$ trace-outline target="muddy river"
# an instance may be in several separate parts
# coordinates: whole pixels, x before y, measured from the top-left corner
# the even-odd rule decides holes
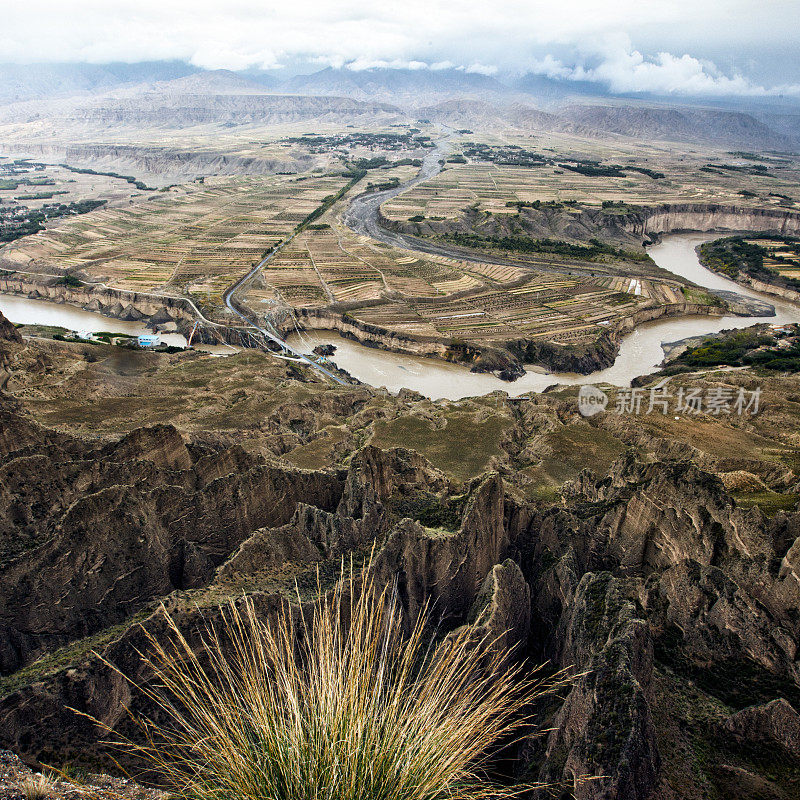
[[[776,322],[800,322],[800,307],[746,289],[725,278],[707,270],[698,261],[695,248],[701,242],[715,238],[716,234],[678,234],[664,237],[662,242],[650,248],[649,252],[659,266],[708,288],[730,290],[767,301],[776,307],[776,316],[767,318],[694,316],[659,320],[642,325],[622,340],[620,352],[613,366],[587,376],[570,373],[550,373],[540,368],[528,367],[525,376],[512,383],[504,382],[490,374],[476,374],[461,366],[449,364],[433,359],[402,355],[363,346],[330,332],[313,332],[289,337],[289,342],[309,353],[316,344],[329,343],[336,344],[335,363],[365,383],[395,392],[405,386],[432,398],[456,399],[502,390],[514,396],[531,391],[540,391],[554,383],[568,384],[605,382],[622,386],[628,385],[634,377],[652,372],[663,360],[662,343],[729,328],[742,328],[761,321]],[[57,326],[76,331],[109,331],[136,335],[148,331],[142,323],[122,321],[67,305],[0,294],[0,310],[11,322]],[[186,341],[180,334],[165,334],[161,339],[166,343],[184,347]],[[235,348],[210,346],[206,349],[232,353]]]
[[[633,378],[654,371],[663,360],[662,342],[671,342],[692,336],[726,329],[747,327],[758,322],[800,322],[800,307],[745,288],[706,269],[699,262],[694,248],[702,242],[717,238],[721,234],[700,233],[665,236],[662,242],[648,249],[658,266],[707,288],[729,290],[766,301],[775,306],[776,316],[763,318],[730,316],[719,317],[693,316],[663,319],[644,324],[623,338],[617,359],[612,367],[587,375],[568,373],[550,373],[536,367],[528,367],[525,376],[512,383],[503,381],[490,374],[474,374],[464,367],[426,358],[402,355],[367,347],[339,336],[334,332],[312,332],[289,337],[296,347],[300,343],[308,353],[316,344],[331,343],[337,347],[333,360],[341,367],[365,383],[395,392],[405,386],[432,398],[456,399],[502,390],[513,396],[532,391],[540,391],[554,384],[607,383],[627,387]]]
[[[52,326],[64,328],[69,331],[97,333],[101,331],[134,335],[151,332],[142,322],[128,322],[81,309],[75,306],[40,300],[34,300],[0,293],[0,312],[13,323],[22,324]],[[187,341],[181,334],[161,334],[161,340],[166,344],[184,347]]]

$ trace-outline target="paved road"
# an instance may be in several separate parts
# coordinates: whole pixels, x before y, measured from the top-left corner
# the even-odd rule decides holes
[[[398,248],[430,255],[438,255],[459,261],[517,266],[530,269],[529,263],[483,253],[479,254],[454,246],[440,244],[423,240],[416,237],[387,230],[379,225],[379,209],[382,204],[401,193],[437,175],[441,170],[450,148],[451,130],[444,127],[443,135],[425,157],[419,173],[412,179],[392,189],[357,196],[350,203],[343,216],[343,222],[356,233]],[[235,301],[235,293],[246,284],[298,234],[293,234],[225,292],[223,297],[228,308],[264,336],[281,347],[282,351],[292,356],[275,355],[306,363],[338,383],[347,383],[289,345],[276,332],[265,329],[238,307]],[[572,265],[565,267],[537,263],[534,269],[564,275],[582,275],[597,272],[597,264],[584,268]]]
[[[379,225],[378,219],[380,206],[389,199],[435,176],[441,171],[445,159],[450,149],[450,138],[453,132],[444,128],[444,135],[426,155],[419,173],[412,179],[393,189],[358,196],[352,200],[343,217],[345,224],[357,233],[402,249],[444,256],[452,259],[485,263],[509,264],[529,267],[529,264],[487,255],[478,255],[459,248],[430,243],[411,236],[386,230]],[[296,237],[295,233],[283,242],[224,293],[223,298],[227,307],[251,327],[281,348],[282,352],[274,355],[307,364],[341,385],[345,381],[288,344],[276,332],[265,328],[247,314],[236,302],[236,293],[245,286],[287,245]],[[572,270],[557,270],[563,274],[572,274]]]
[[[353,199],[344,214],[344,222],[357,233],[402,249],[444,256],[458,260],[517,265],[511,260],[476,254],[456,248],[431,243],[403,234],[388,231],[379,225],[378,218],[380,205],[395,196],[437,175],[441,170],[450,147],[449,140],[453,132],[445,128],[444,135],[426,155],[419,173],[414,178],[395,188],[359,196]],[[251,327],[281,348],[282,353],[273,353],[278,357],[307,364],[339,384],[347,384],[345,381],[288,344],[277,332],[261,326],[258,321],[250,317],[236,302],[236,293],[244,287],[287,245],[295,238],[295,234],[285,240],[246,274],[224,292],[223,298],[227,307]],[[520,266],[530,266],[521,262]]]
[[[291,346],[283,339],[274,332],[262,327],[256,320],[252,319],[238,307],[235,298],[236,292],[245,285],[288,244],[298,235],[294,234],[285,240],[245,275],[225,291],[223,298],[226,305],[231,311],[269,340],[279,345],[282,351],[291,355],[287,356],[282,354],[274,353],[277,357],[281,357],[294,361],[302,362],[314,368],[338,384],[347,385],[348,382],[333,373]]]
[[[452,131],[447,130],[445,135],[427,155],[417,176],[411,180],[394,188],[369,194],[363,194],[353,199],[343,215],[343,222],[356,233],[367,236],[397,248],[426,254],[439,256],[458,261],[516,266],[528,269],[534,268],[530,263],[483,253],[479,254],[453,245],[448,245],[427,241],[410,235],[387,230],[379,224],[379,207],[390,199],[437,175],[442,169],[444,160],[449,152]],[[597,265],[585,268],[572,265],[565,267],[537,263],[534,270],[565,275],[587,275],[597,272]]]

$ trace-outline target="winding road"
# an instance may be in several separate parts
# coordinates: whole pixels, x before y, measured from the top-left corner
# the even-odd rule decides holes
[[[342,215],[343,223],[357,234],[403,250],[444,257],[451,260],[513,266],[531,269],[531,263],[506,257],[476,252],[456,246],[432,242],[407,234],[391,231],[380,225],[380,208],[383,203],[435,176],[441,172],[450,148],[453,131],[443,126],[443,134],[425,156],[418,174],[412,179],[393,188],[371,193],[363,193],[353,198]],[[293,361],[304,362],[338,383],[346,382],[291,346],[274,331],[265,328],[249,316],[236,302],[235,295],[244,286],[287,245],[299,234],[295,233],[284,241],[223,294],[225,305],[234,313],[266,338],[280,347],[282,352],[273,354]],[[584,267],[573,264],[563,266],[544,263],[536,263],[537,271],[569,276],[589,275],[598,272],[597,263]],[[667,278],[665,282],[681,286],[683,281]]]
[[[413,179],[394,188],[355,197],[350,203],[343,216],[344,223],[355,232],[394,247],[427,255],[441,256],[456,261],[519,267],[531,270],[531,263],[485,253],[478,253],[453,245],[445,245],[424,240],[414,236],[388,230],[379,224],[379,209],[382,204],[421,183],[434,177],[441,172],[448,152],[453,132],[446,128],[444,135],[426,155],[419,173]],[[563,275],[589,275],[597,272],[597,264],[585,268],[574,265],[564,267],[536,263],[536,270]]]
[[[363,193],[351,199],[342,216],[344,224],[357,234],[402,250],[443,257],[458,261],[516,266],[530,269],[532,265],[527,262],[432,242],[411,235],[390,231],[380,226],[380,208],[382,204],[402,193],[434,177],[441,172],[450,148],[453,131],[443,127],[442,135],[424,157],[420,170],[414,178],[394,188],[372,193]],[[237,300],[237,294],[288,245],[300,234],[299,229],[283,241],[224,292],[223,299],[227,308],[267,342],[275,345],[279,350],[266,349],[275,357],[307,365],[337,384],[347,385],[349,382],[291,345],[269,324]],[[181,300],[189,305],[200,322],[211,327],[224,327],[225,323],[208,320],[190,298],[153,292],[137,292],[154,298],[176,300]],[[560,266],[537,263],[534,269],[561,275],[583,275],[597,270],[596,264],[584,268],[579,265]],[[722,295],[751,294],[734,286],[709,290]],[[129,291],[90,282],[80,281],[88,286],[111,289],[121,292]],[[669,277],[661,279],[673,284]],[[681,285],[685,279],[673,281]],[[389,290],[384,275],[384,287]],[[764,298],[757,298],[765,305]]]
[[[267,339],[278,345],[281,349],[282,353],[272,353],[277,357],[307,364],[337,383],[343,385],[349,383],[301,352],[295,349],[274,332],[263,327],[241,310],[235,300],[235,294],[241,287],[245,285],[287,245],[299,234],[295,233],[283,241],[245,275],[225,291],[223,298],[225,304],[230,310]]]
[[[419,250],[425,243],[415,239],[387,231],[378,224],[378,212],[381,204],[392,197],[440,173],[448,148],[451,131],[447,130],[444,138],[440,139],[425,157],[419,173],[412,179],[392,189],[374,193],[360,195],[352,200],[343,217],[346,224],[357,233],[406,249]],[[298,231],[285,240],[241,278],[224,292],[223,299],[228,309],[270,341],[278,345],[282,352],[272,354],[278,357],[307,364],[339,384],[346,384],[347,382],[290,345],[274,331],[268,330],[244,311],[236,301],[236,293],[245,286],[285,247],[297,237]],[[448,252],[446,248],[441,248],[444,255]]]

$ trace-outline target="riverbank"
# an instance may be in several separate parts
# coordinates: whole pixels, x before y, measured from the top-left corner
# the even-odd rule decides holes
[[[142,321],[124,320],[117,317],[103,315],[96,311],[90,311],[72,304],[41,299],[32,299],[28,296],[0,293],[0,312],[10,321],[16,325],[41,327],[46,330],[51,328],[59,331],[95,333],[104,332],[130,337],[151,332],[153,328]],[[169,346],[186,347],[187,340],[181,333],[161,333],[162,341]]]
[[[759,322],[782,323],[800,321],[800,308],[775,300],[776,316],[764,318],[700,315],[685,316],[686,309],[682,308],[678,316],[658,314],[658,309],[649,309],[650,319],[628,317],[619,333],[612,355],[606,354],[601,368],[587,374],[527,366],[512,384],[492,374],[471,372],[469,363],[455,363],[456,359],[447,360],[446,347],[440,342],[428,343],[410,339],[395,342],[400,351],[382,349],[377,342],[361,344],[359,338],[365,333],[341,314],[309,313],[302,321],[307,333],[288,335],[289,341],[309,353],[318,344],[334,343],[338,348],[333,361],[360,382],[397,391],[405,387],[430,397],[454,399],[500,391],[516,396],[532,391],[540,392],[555,384],[606,383],[626,387],[636,376],[655,371],[663,360],[662,343],[716,332],[725,329],[746,327]],[[120,332],[135,332],[144,327],[143,322],[112,321],[109,317],[61,303],[0,294],[0,310],[11,302],[23,304],[22,314],[8,314],[16,322],[55,324],[74,330],[113,330],[120,326]],[[684,234],[665,237],[649,251],[659,266],[698,285],[705,284],[711,289],[728,290],[739,288],[732,281],[710,272],[699,264],[695,247],[710,237],[706,234]],[[59,322],[50,314],[87,315]]]
[[[524,376],[526,367],[538,367],[551,372],[564,372],[586,375],[611,367],[619,354],[622,339],[632,331],[643,324],[666,318],[701,316],[725,316],[726,306],[722,303],[718,306],[687,301],[642,308],[623,318],[591,342],[566,345],[548,341],[519,338],[483,345],[448,340],[442,337],[412,336],[361,321],[345,313],[335,313],[328,309],[295,309],[297,322],[302,329],[310,331],[334,331],[341,337],[352,340],[365,347],[403,355],[437,359],[463,365],[476,373],[494,373],[503,380],[515,380]],[[288,337],[294,330],[294,325],[287,323],[283,332]]]
[[[297,346],[301,346],[309,352],[317,345],[334,344],[337,349],[331,360],[363,383],[384,387],[393,392],[408,388],[433,399],[445,398],[452,400],[502,391],[514,397],[530,392],[541,392],[557,384],[570,385],[589,383],[629,386],[636,377],[656,371],[664,360],[663,342],[673,342],[693,336],[700,337],[727,329],[745,328],[758,323],[780,324],[800,321],[800,308],[776,301],[774,316],[752,318],[722,315],[656,316],[648,321],[629,320],[620,335],[618,350],[612,363],[587,375],[570,372],[558,372],[527,366],[519,379],[510,384],[493,375],[472,373],[466,367],[418,354],[406,354],[361,344],[354,336],[342,336],[339,330],[325,330],[319,325],[289,338]],[[737,288],[732,282],[706,270],[697,259],[696,247],[710,235],[694,233],[665,236],[648,250],[658,266],[699,285],[710,284],[709,288],[726,292]],[[753,293],[754,299],[764,300]]]
[[[197,307],[187,298],[138,292],[88,283],[65,285],[59,282],[56,276],[17,271],[6,271],[0,279],[0,302],[5,298],[17,298],[20,302],[15,304],[5,299],[6,316],[13,321],[31,324],[54,324],[73,330],[110,330],[108,321],[98,329],[96,317],[131,324],[135,327],[114,330],[121,333],[154,331],[162,334],[182,338],[184,345],[190,337],[199,344],[228,344],[241,347],[240,331],[234,326],[227,326],[203,320],[195,327],[199,319]],[[35,309],[31,310],[24,301],[30,301],[43,306],[41,320]],[[45,305],[65,307],[64,314],[58,315],[53,309],[45,310]],[[90,316],[81,316],[81,310]],[[60,316],[62,322],[55,321]]]
[[[770,255],[769,248],[759,247],[759,241],[776,234],[740,234],[732,236],[721,237],[698,246],[697,251],[698,259],[705,268],[717,274],[722,275],[739,285],[771,296],[778,297],[793,303],[800,303],[800,290],[797,280],[792,276],[799,261],[785,263],[791,277],[787,277],[766,267],[764,262]],[[797,238],[780,236],[779,241],[796,242]]]
[[[418,356],[459,364],[477,373],[491,373],[506,382],[524,378],[526,366],[540,367],[550,372],[587,375],[612,367],[618,357],[622,338],[641,325],[661,318],[700,315],[720,315],[723,307],[687,301],[641,308],[626,317],[620,318],[593,341],[568,344],[522,338],[483,344],[432,336],[408,335],[359,320],[342,310],[297,308],[294,318],[287,318],[279,334],[285,338],[298,326],[310,330],[332,330],[367,347],[410,356]],[[16,272],[4,277],[3,286],[6,296],[13,295],[35,303],[44,302],[78,309],[139,326],[117,332],[140,333],[144,328],[180,337],[184,343],[194,333],[193,341],[199,344],[248,345],[242,339],[242,328],[211,323],[195,326],[198,311],[186,298],[152,295],[90,284],[74,286],[58,284],[52,275],[40,277],[32,273]],[[107,321],[98,329],[91,317],[72,316],[68,313],[61,323],[48,319],[44,324],[58,324],[71,330],[109,330]],[[36,323],[36,312],[19,314],[8,305],[9,318],[17,322]]]

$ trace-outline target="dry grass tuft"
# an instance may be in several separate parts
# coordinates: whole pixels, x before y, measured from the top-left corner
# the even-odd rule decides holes
[[[422,615],[405,635],[403,613],[391,588],[379,590],[369,578],[353,577],[352,568],[336,589],[301,612],[287,604],[271,622],[260,620],[248,598],[225,607],[221,625],[206,627],[203,645],[196,653],[166,610],[170,639],[165,643],[150,635],[146,660],[156,675],[155,681],[140,688],[156,706],[160,723],[136,717],[148,746],[130,745],[167,778],[175,797],[197,800],[470,800],[512,797],[521,789],[491,785],[484,774],[488,759],[498,745],[531,730],[524,712],[535,701],[566,683],[564,674],[545,679],[536,671],[527,677],[487,640],[476,641],[474,629],[466,627],[437,642],[430,641],[427,613]]]
[[[56,786],[57,781],[54,777],[40,773],[38,773],[29,777],[22,783],[21,790],[24,800],[47,800]]]

